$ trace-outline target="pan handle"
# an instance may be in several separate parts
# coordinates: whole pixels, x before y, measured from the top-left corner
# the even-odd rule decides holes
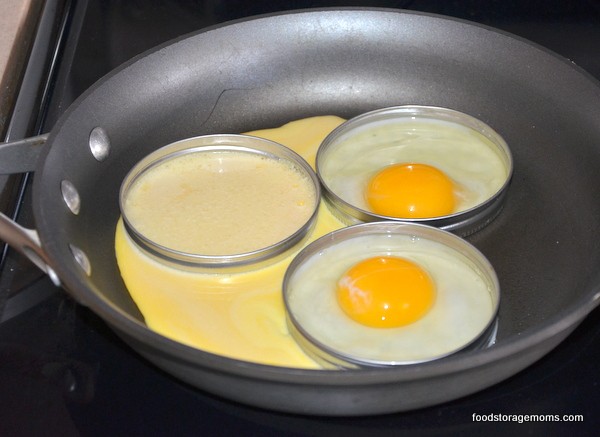
[[[38,234],[35,230],[24,228],[9,218],[4,214],[0,212],[0,240],[4,241],[12,247],[24,255],[38,267],[47,274],[56,286],[61,286],[60,280],[52,267],[50,267],[50,262],[46,254],[42,249]]]
[[[60,286],[60,280],[52,267],[49,258],[42,248],[37,231],[23,227],[0,212],[0,240],[2,240],[21,253],[47,274],[56,286]],[[0,174],[13,174],[33,171],[42,148],[48,138],[48,134],[45,134],[17,141],[0,144]]]
[[[28,138],[12,142],[0,144],[0,174],[9,174],[24,173],[34,171],[37,159],[42,149],[48,138],[48,134],[43,134],[38,136]]]

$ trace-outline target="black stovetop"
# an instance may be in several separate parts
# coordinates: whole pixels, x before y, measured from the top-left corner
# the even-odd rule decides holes
[[[540,361],[502,383],[465,398],[418,411],[374,417],[325,419],[268,412],[223,400],[190,387],[162,372],[130,349],[94,314],[74,302],[65,292],[54,288],[48,279],[11,250],[3,261],[0,281],[0,435],[120,436],[161,435],[346,435],[350,436],[447,435],[507,435],[510,431],[522,435],[596,435],[600,420],[596,415],[600,401],[600,313],[597,309],[558,347]],[[73,100],[103,75],[143,51],[175,37],[222,21],[279,10],[329,6],[370,6],[400,8],[444,14],[497,27],[546,46],[600,78],[600,2],[596,0],[569,2],[556,0],[454,1],[417,0],[393,1],[304,1],[186,0],[169,1],[150,0],[48,1],[40,25],[49,44],[45,51],[32,51],[32,65],[44,74],[35,83],[35,89],[22,87],[23,101],[30,101],[13,115],[13,135],[29,136],[48,131]],[[27,177],[19,190],[15,190],[15,202],[20,223],[32,227]],[[527,415],[581,415],[584,422],[528,421]],[[473,415],[507,415],[522,422],[476,422]]]

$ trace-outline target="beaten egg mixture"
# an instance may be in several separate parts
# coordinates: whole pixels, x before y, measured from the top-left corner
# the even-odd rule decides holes
[[[319,200],[314,185],[307,174],[285,160],[264,157],[256,153],[211,150],[204,152],[186,153],[163,162],[146,171],[133,182],[126,195],[123,207],[124,215],[137,232],[155,243],[179,251],[207,255],[228,255],[256,251],[282,241],[301,227],[313,214]],[[251,231],[240,225],[240,217],[253,226]]]
[[[294,255],[265,268],[245,273],[225,274],[192,273],[167,267],[150,258],[136,246],[127,233],[120,219],[116,229],[115,245],[117,260],[121,274],[130,294],[142,313],[149,328],[176,341],[213,353],[241,360],[286,367],[317,368],[321,367],[303,352],[288,332],[281,292],[281,284],[286,269]],[[289,147],[299,154],[314,168],[317,149],[327,134],[345,120],[335,116],[319,116],[291,122],[279,128],[254,131],[247,134],[269,139]],[[315,228],[308,243],[325,234],[345,226],[334,217],[325,205],[321,203]]]

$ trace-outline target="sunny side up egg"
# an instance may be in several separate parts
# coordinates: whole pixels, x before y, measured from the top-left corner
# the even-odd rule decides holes
[[[325,157],[320,160],[319,172],[326,186],[342,200],[360,209],[388,217],[416,219],[445,216],[468,210],[486,201],[498,192],[506,182],[509,171],[496,146],[486,137],[473,129],[443,120],[411,118],[406,119],[372,123],[345,134],[329,147]]]
[[[427,361],[448,355],[464,347],[482,335],[493,319],[498,303],[494,281],[489,278],[458,250],[433,239],[400,234],[375,234],[357,236],[317,250],[313,255],[303,259],[290,275],[285,291],[287,308],[296,325],[325,351],[331,352],[331,356],[348,358],[349,362],[377,365],[403,364]],[[321,356],[323,363],[329,358]]]
[[[281,291],[283,277],[293,255],[270,266],[250,272],[229,274],[212,274],[192,273],[165,266],[147,255],[132,241],[120,220],[116,227],[115,242],[116,256],[121,275],[132,298],[140,310],[149,328],[169,338],[196,348],[221,355],[247,361],[287,367],[318,368],[318,364],[306,355],[291,336],[287,327]],[[295,121],[279,128],[250,132],[249,134],[278,142],[291,148],[313,166],[317,149],[324,137],[345,120],[334,116],[322,116]],[[316,225],[307,243],[344,225],[331,214],[328,208],[321,204]],[[235,226],[245,218],[241,214]]]

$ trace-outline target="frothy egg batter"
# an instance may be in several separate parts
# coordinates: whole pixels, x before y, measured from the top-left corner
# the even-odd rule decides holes
[[[288,332],[281,292],[281,284],[286,269],[294,255],[265,268],[245,273],[223,274],[192,273],[165,266],[151,258],[138,248],[128,235],[120,219],[116,231],[115,246],[118,265],[127,289],[143,315],[149,328],[171,339],[209,352],[242,360],[286,367],[318,368],[319,366],[303,352]],[[279,128],[254,131],[247,134],[276,141],[294,150],[313,166],[317,149],[327,134],[345,120],[334,116],[321,116],[291,122]],[[321,204],[315,229],[306,244],[323,235],[344,226],[332,215],[328,208]],[[239,223],[243,222],[244,216],[239,216]]]
[[[308,177],[292,165],[282,160],[269,158],[253,153],[234,151],[209,151],[183,154],[148,170],[135,181],[130,188],[123,205],[126,216],[139,233],[158,244],[179,251],[209,255],[227,255],[254,251],[275,244],[290,235],[308,221],[318,201],[314,187]],[[240,216],[248,223],[252,223],[252,233],[240,224]]]

